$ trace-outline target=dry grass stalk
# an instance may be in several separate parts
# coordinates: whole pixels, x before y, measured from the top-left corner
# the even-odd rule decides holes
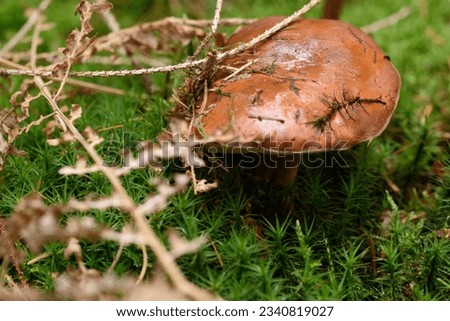
[[[43,0],[37,9],[33,11],[33,12],[27,21],[17,33],[14,37],[9,40],[0,50],[0,57],[14,48],[33,27],[40,18],[43,12],[45,12],[47,8],[50,4],[52,0]]]
[[[364,32],[369,33],[374,33],[380,30],[396,24],[400,21],[408,17],[411,13],[411,9],[409,6],[405,6],[395,13],[387,17],[375,22],[365,26],[360,29],[364,31]]]
[[[100,85],[76,79],[67,78],[66,81],[67,84],[80,88],[88,92],[99,92],[116,95],[122,96],[126,94],[126,91],[121,89]],[[0,57],[0,64],[6,66],[20,70],[24,70],[25,68],[24,66],[4,58]],[[52,81],[59,82],[62,80],[56,77],[45,77]],[[27,53],[27,57],[31,59],[31,55]],[[36,55],[37,59],[39,55]]]

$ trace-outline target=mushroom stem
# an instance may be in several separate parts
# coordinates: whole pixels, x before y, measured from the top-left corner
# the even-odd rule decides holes
[[[294,184],[297,176],[299,166],[301,162],[301,154],[295,153],[296,154],[283,155],[265,154],[264,161],[258,168],[257,175],[264,178],[265,180],[269,181],[275,186],[279,186],[286,187],[290,186]]]
[[[336,20],[339,19],[340,14],[342,10],[344,0],[327,0],[323,9],[322,16],[323,18],[328,19],[332,19]]]

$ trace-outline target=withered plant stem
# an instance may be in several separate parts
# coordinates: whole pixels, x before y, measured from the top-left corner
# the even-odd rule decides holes
[[[27,21],[15,35],[15,36],[8,41],[0,50],[0,57],[11,50],[20,42],[27,33],[35,24],[40,18],[42,13],[47,9],[51,2],[51,0],[43,0],[40,4],[38,8],[33,12]]]
[[[194,54],[191,58],[192,60],[196,60],[203,50],[207,47],[211,40],[213,36],[217,31],[223,4],[223,0],[216,0],[216,6],[213,19],[211,25],[211,29],[209,33],[204,38],[199,46],[196,50]]]
[[[400,21],[408,17],[411,13],[412,12],[411,7],[407,6],[406,6],[404,7],[403,7],[398,11],[391,15],[380,20],[365,26],[360,29],[364,31],[364,32],[369,33],[374,33],[378,31],[388,27],[394,25]]]
[[[117,95],[122,96],[128,93],[124,90],[120,89],[101,85],[88,82],[77,79],[68,78],[66,81],[70,85],[82,88],[90,91],[101,92],[109,94]],[[0,57],[0,64],[3,65],[20,70],[24,70],[26,68],[21,65]],[[61,80],[60,78],[52,77],[44,77],[54,81],[60,82]],[[31,61],[31,54],[30,59]]]

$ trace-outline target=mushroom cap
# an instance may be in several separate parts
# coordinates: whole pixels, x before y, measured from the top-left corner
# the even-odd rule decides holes
[[[366,33],[344,22],[333,20],[300,19],[295,21],[255,47],[221,62],[221,66],[237,68],[254,61],[251,65],[231,77],[226,78],[230,73],[219,71],[214,78],[205,102],[199,100],[197,108],[197,117],[194,123],[197,135],[201,137],[221,136],[225,135],[233,138],[228,147],[250,147],[272,152],[293,153],[346,149],[377,136],[385,129],[398,102],[400,86],[400,75],[384,53]],[[234,46],[251,40],[284,18],[278,16],[259,20],[237,31],[227,42],[226,46]]]

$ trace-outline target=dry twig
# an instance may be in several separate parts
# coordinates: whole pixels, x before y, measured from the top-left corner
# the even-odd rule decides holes
[[[126,95],[126,91],[121,89],[100,85],[83,81],[76,79],[67,78],[66,80],[67,84],[78,87],[84,89],[88,91],[100,92],[109,94],[122,96]],[[24,66],[5,59],[0,56],[0,65],[2,65],[17,69],[18,70],[27,70]],[[51,77],[43,77],[56,82],[61,82],[61,78],[54,77],[50,76]]]
[[[200,54],[206,47],[210,42],[212,37],[217,31],[218,24],[220,20],[220,16],[223,4],[223,0],[217,0],[216,3],[216,7],[213,20],[212,21],[211,26],[211,30],[204,38],[199,46],[196,50],[194,54],[190,59],[191,60],[196,60]]]
[[[365,26],[360,29],[364,31],[364,32],[369,33],[374,33],[380,30],[391,26],[395,24],[409,16],[411,12],[411,8],[409,6],[405,6],[395,13],[387,17],[373,23]]]
[[[14,37],[9,40],[0,50],[0,57],[15,47],[23,38],[27,33],[37,22],[40,18],[43,12],[45,12],[47,8],[50,4],[52,0],[43,0],[37,9],[33,11],[33,12],[27,21],[17,33]]]

